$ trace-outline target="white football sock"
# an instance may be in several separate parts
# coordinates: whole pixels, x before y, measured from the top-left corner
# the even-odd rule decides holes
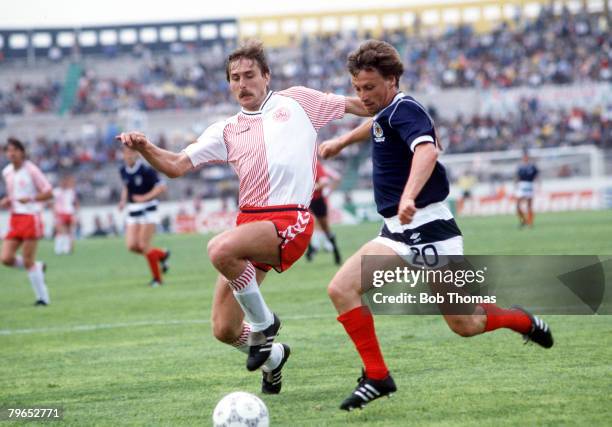
[[[54,253],[58,255],[62,253],[62,239],[63,235],[58,234],[55,236],[54,243]]]
[[[251,263],[247,261],[247,266],[240,276],[229,283],[235,297],[244,312],[247,322],[250,323],[252,331],[256,332],[264,330],[274,322],[274,318],[272,313],[267,306],[263,298],[256,280],[255,268]]]
[[[234,342],[230,344],[242,353],[249,354],[249,347],[247,343],[249,335],[251,331],[251,325],[243,321],[242,327],[242,331],[240,337]]]
[[[62,250],[64,254],[69,254],[71,250],[71,237],[69,234],[65,234],[63,237],[63,239]]]
[[[270,355],[266,361],[262,366],[263,372],[270,372],[279,366],[284,356],[284,349],[281,343],[274,343],[271,350]]]
[[[28,271],[28,275],[33,289],[37,298],[37,300],[41,300],[47,303],[51,302],[50,301],[48,291],[44,279],[44,274],[42,270],[42,262],[36,262],[32,268]]]

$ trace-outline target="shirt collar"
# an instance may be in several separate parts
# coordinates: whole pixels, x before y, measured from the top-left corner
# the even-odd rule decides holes
[[[270,90],[261,105],[258,111],[250,111],[246,110],[243,108],[241,108],[241,112],[246,115],[255,115],[263,113],[264,107],[272,95],[274,91]]]
[[[132,167],[128,167],[127,163],[125,167],[127,172],[131,174],[135,173],[137,171],[141,164],[141,161],[138,157]]]
[[[377,120],[382,113],[387,109],[393,105],[398,101],[404,97],[406,95],[401,91],[399,91],[394,97],[392,101],[385,107],[381,110],[374,116],[374,120]]]

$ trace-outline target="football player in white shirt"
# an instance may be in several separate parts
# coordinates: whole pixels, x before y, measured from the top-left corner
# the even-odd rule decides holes
[[[50,300],[44,277],[45,264],[36,260],[37,240],[43,236],[43,227],[40,213],[42,208],[40,203],[52,198],[52,187],[39,168],[26,158],[25,148],[22,142],[10,137],[5,148],[5,153],[10,163],[3,169],[2,173],[7,189],[7,195],[0,200],[0,207],[10,209],[11,213],[10,217],[9,230],[3,240],[0,258],[3,264],[7,266],[26,270],[36,297],[35,306],[45,306],[49,304]],[[17,250],[22,247],[22,255],[17,255]]]
[[[75,190],[75,180],[73,176],[66,176],[61,179],[60,186],[53,190],[54,202],[55,230],[55,243],[54,247],[55,253],[59,255],[72,253],[74,247],[73,239],[74,237],[74,229],[76,225],[76,216],[79,205],[77,194]]]
[[[316,160],[316,137],[320,128],[348,113],[364,116],[369,115],[358,99],[325,93],[302,87],[295,87],[279,92],[269,90],[271,75],[261,42],[249,41],[228,56],[226,74],[231,92],[242,108],[238,114],[209,126],[196,142],[177,154],[154,146],[141,132],[122,133],[118,138],[122,143],[139,151],[153,167],[170,177],[179,177],[203,163],[228,162],[236,170],[240,182],[239,199],[240,211],[236,228],[221,233],[208,243],[208,256],[219,273],[212,309],[213,332],[216,338],[248,354],[247,369],[251,371],[263,367],[262,393],[277,394],[281,388],[281,370],[289,355],[289,346],[273,342],[281,322],[267,307],[258,286],[272,267],[278,272],[286,270],[305,252],[313,230],[313,219],[308,211],[314,187]]]

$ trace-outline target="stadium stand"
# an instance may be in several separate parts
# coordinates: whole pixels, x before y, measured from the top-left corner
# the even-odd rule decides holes
[[[587,8],[535,2],[520,8],[521,2],[485,2],[475,8],[469,4],[459,7],[459,18],[453,22],[451,9],[379,11],[368,14],[348,13],[315,17],[204,21],[115,27],[25,31],[0,31],[0,138],[15,133],[28,141],[31,155],[51,177],[70,172],[79,176],[79,192],[85,196],[85,203],[109,203],[118,200],[119,183],[116,171],[118,156],[113,136],[123,129],[144,128],[160,145],[177,150],[195,137],[206,125],[234,108],[225,83],[224,57],[238,43],[237,35],[261,37],[271,46],[268,50],[276,90],[298,84],[340,93],[352,93],[343,58],[365,37],[377,35],[393,43],[402,55],[407,68],[401,83],[403,89],[424,100],[433,113],[446,154],[590,144],[606,149],[612,148],[612,106],[608,104],[611,77],[612,39],[605,12],[586,1]],[[217,166],[191,174],[194,179],[173,183],[172,198],[229,195],[236,189],[231,169]],[[348,171],[342,190],[369,185],[367,151],[355,147],[338,158],[336,168]],[[540,95],[559,86],[585,94],[560,102]],[[353,119],[325,129],[320,138],[329,138],[357,124]],[[508,110],[499,110],[496,96],[506,97],[514,89],[514,100]],[[306,36],[298,38],[286,31],[292,18]],[[203,175],[214,184],[198,191],[194,182]],[[602,93],[596,101],[585,88]],[[40,40],[43,32],[49,35],[45,48]],[[19,49],[14,37],[25,37]],[[357,26],[348,25],[356,15]]]

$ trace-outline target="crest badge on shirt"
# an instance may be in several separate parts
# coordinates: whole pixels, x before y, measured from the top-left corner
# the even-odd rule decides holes
[[[273,114],[273,119],[278,122],[285,122],[289,120],[291,114],[288,108],[283,107],[279,107]]]
[[[382,127],[376,121],[373,123],[373,127],[374,141],[377,142],[381,143],[385,141],[385,139]]]

